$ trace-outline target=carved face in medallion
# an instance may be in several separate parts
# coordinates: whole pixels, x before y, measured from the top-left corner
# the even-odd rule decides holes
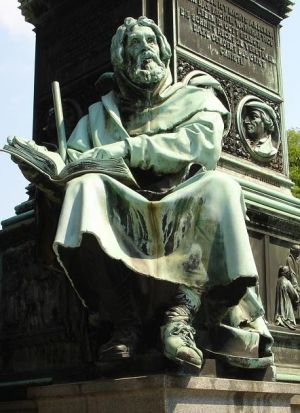
[[[150,27],[135,25],[127,36],[125,48],[125,59],[126,63],[125,68],[126,73],[132,82],[144,86],[149,86],[157,84],[165,75],[166,71],[166,68],[160,57],[160,50],[155,33]]]
[[[253,110],[249,111],[244,120],[245,129],[248,136],[254,140],[257,141],[264,137],[266,135],[265,124],[260,111],[256,110]]]
[[[277,154],[280,141],[280,136],[278,124],[276,119],[276,115],[272,107],[258,98],[250,95],[242,99],[237,110],[237,124],[240,135],[244,141],[246,146],[250,153],[257,161],[268,162]]]
[[[246,133],[247,138],[251,141],[254,146],[254,152],[262,157],[267,157],[275,155],[277,151],[273,145],[272,138],[272,133],[274,130],[274,123],[267,111],[257,108],[251,106],[247,108],[244,120],[244,126]]]

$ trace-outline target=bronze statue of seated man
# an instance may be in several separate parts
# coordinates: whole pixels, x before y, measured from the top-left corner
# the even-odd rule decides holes
[[[68,141],[68,163],[77,160],[123,158],[139,184],[139,189],[133,189],[106,174],[86,173],[68,182],[53,247],[59,261],[79,295],[87,306],[96,306],[100,300],[111,313],[115,323],[114,334],[110,341],[99,348],[98,355],[100,359],[131,357],[138,346],[140,322],[123,268],[127,267],[139,277],[150,277],[160,282],[165,281],[178,286],[171,307],[166,311],[161,331],[163,353],[172,361],[201,368],[203,361],[202,350],[238,365],[241,358],[249,360],[248,367],[265,367],[273,363],[272,338],[263,319],[264,310],[255,292],[258,276],[245,224],[246,210],[241,188],[232,178],[215,170],[221,151],[222,135],[231,115],[220,99],[223,92],[219,83],[208,74],[198,71],[191,72],[183,81],[173,84],[169,67],[171,48],[158,26],[146,17],[126,18],[123,25],[118,28],[111,43],[111,61],[115,72],[102,78],[106,91],[99,101],[90,106],[88,114],[81,118]],[[206,313],[196,346],[193,320],[202,302],[206,302]],[[113,290],[114,296],[105,297],[102,291]]]

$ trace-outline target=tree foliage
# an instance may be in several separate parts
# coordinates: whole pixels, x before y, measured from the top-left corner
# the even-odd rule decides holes
[[[289,163],[290,179],[296,184],[292,189],[293,195],[300,199],[300,129],[292,129],[288,131],[288,141]]]

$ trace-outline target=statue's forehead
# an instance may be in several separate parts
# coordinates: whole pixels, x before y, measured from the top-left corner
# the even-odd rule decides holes
[[[135,25],[128,34],[128,37],[133,37],[141,35],[154,35],[155,37],[155,33],[154,32],[150,27],[146,26]]]
[[[249,116],[252,115],[256,115],[260,117],[261,117],[261,112],[259,110],[255,109],[251,109],[247,111],[247,115]]]

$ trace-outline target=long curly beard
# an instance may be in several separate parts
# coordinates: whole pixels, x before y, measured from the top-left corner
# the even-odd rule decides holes
[[[160,82],[164,77],[166,72],[166,68],[164,64],[156,55],[151,52],[146,52],[139,55],[136,62],[131,61],[127,61],[126,72],[128,76],[132,82],[141,86],[152,86]]]

